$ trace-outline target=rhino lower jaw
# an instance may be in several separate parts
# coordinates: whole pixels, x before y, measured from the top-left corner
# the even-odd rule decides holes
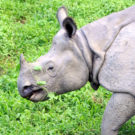
[[[29,101],[30,100],[34,102],[43,101],[48,99],[47,94],[44,90],[41,89],[37,91],[34,91],[32,95],[29,97]]]

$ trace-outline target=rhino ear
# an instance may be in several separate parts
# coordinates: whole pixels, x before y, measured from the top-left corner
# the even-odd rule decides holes
[[[67,32],[67,33],[70,38],[75,35],[77,28],[77,27],[74,21],[71,17],[66,17],[68,18],[65,18],[63,22],[63,26]]]
[[[26,59],[25,61],[24,57],[22,53],[20,56],[20,65],[21,69],[25,67],[27,64]]]
[[[68,15],[66,8],[63,6],[59,8],[57,12],[57,15],[56,15],[61,27],[63,27],[63,21]]]

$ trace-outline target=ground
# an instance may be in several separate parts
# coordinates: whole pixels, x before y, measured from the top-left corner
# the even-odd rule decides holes
[[[19,94],[17,90],[17,83],[16,83],[19,72],[20,65],[19,64],[19,57],[21,53],[24,53],[25,58],[29,61],[34,61],[40,56],[45,54],[49,49],[51,45],[52,39],[60,27],[57,21],[56,16],[56,11],[60,6],[65,5],[69,12],[69,16],[73,17],[76,23],[78,28],[79,28],[91,22],[109,14],[113,12],[119,11],[128,7],[135,4],[135,0],[65,0],[19,0],[0,0],[0,135],[28,135],[26,134],[35,135],[100,135],[100,127],[104,110],[106,105],[108,101],[112,94],[103,88],[101,86],[98,91],[95,91],[91,88],[89,83],[79,90],[58,96],[52,98],[46,102],[34,103],[22,98]],[[134,117],[126,123],[121,129],[119,135],[134,135],[135,131],[135,117]]]

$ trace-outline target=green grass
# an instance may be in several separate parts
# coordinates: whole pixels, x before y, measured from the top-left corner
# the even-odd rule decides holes
[[[112,94],[101,87],[98,91],[93,91],[89,84],[89,83],[79,90],[62,95],[54,97],[49,100],[45,102],[35,103],[28,101],[25,99],[21,98],[17,90],[17,85],[16,83],[19,72],[19,58],[21,53],[23,53],[28,61],[32,61],[36,60],[39,56],[44,55],[50,48],[53,37],[59,29],[59,25],[56,18],[56,12],[58,8],[63,5],[67,7],[69,12],[69,16],[72,16],[76,22],[78,27],[79,28],[83,26],[88,23],[98,19],[113,12],[118,11],[135,4],[135,0],[0,0],[0,135],[60,135],[100,135],[100,127],[103,114],[106,105],[108,101]],[[119,135],[134,135],[135,131],[135,116],[125,124],[121,129]]]

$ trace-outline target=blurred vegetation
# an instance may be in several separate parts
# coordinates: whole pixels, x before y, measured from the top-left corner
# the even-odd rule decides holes
[[[80,90],[57,96],[45,102],[35,103],[29,101],[20,97],[17,90],[17,85],[16,83],[19,72],[19,57],[22,52],[28,61],[33,61],[42,55],[48,52],[51,45],[52,39],[60,27],[57,21],[56,16],[57,9],[64,4],[66,6],[69,12],[69,16],[72,16],[76,22],[78,29],[86,24],[98,19],[109,14],[113,12],[119,11],[128,7],[135,4],[135,0],[66,0],[20,0],[0,0],[0,134],[3,135],[71,135],[100,135],[100,127],[103,114],[106,105],[108,101],[111,96],[111,93],[103,88],[102,87],[97,91],[92,90],[89,83],[88,83],[82,88]],[[121,129],[119,135],[135,135],[135,117],[134,117],[126,123]]]

